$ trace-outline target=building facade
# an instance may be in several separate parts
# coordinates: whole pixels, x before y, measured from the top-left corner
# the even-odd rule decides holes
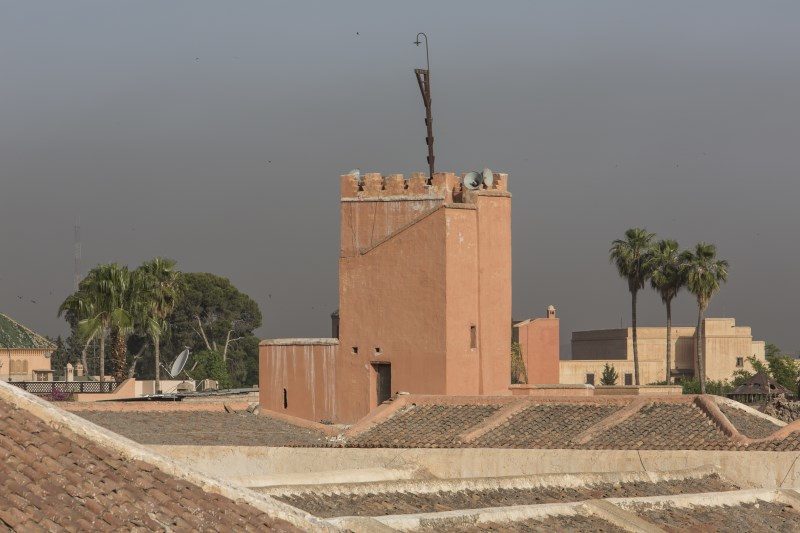
[[[556,316],[555,307],[551,305],[547,308],[545,317],[529,319],[515,324],[521,355],[526,368],[527,384],[536,385],[559,383],[559,345],[560,339],[559,320]]]
[[[572,332],[572,360],[560,360],[560,384],[599,384],[605,364],[613,365],[619,376],[618,385],[634,384],[632,328]],[[743,369],[753,371],[747,358],[754,356],[761,361],[765,360],[765,341],[753,340],[751,327],[736,326],[734,318],[706,318],[704,322],[705,334],[704,349],[707,380],[730,380],[736,370]],[[666,380],[666,327],[639,327],[637,333],[641,378],[642,385]],[[696,363],[695,340],[695,327],[672,327],[672,359],[670,373],[672,378],[694,376]]]
[[[55,349],[55,345],[44,337],[36,333],[4,314],[0,313],[0,380],[7,381],[52,381],[52,373],[50,357]]]
[[[266,340],[259,345],[261,407],[313,420],[343,423],[356,421],[397,391],[421,394],[474,395],[507,394],[510,380],[511,308],[511,199],[505,174],[495,174],[494,183],[471,190],[462,186],[462,178],[452,173],[436,173],[432,180],[419,173],[406,180],[402,175],[345,175],[341,177],[340,215],[339,310],[335,318],[339,338]]]

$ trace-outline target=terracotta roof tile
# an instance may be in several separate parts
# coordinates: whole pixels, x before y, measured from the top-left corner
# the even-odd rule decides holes
[[[349,440],[346,445],[353,447],[454,447],[460,444],[458,436],[472,427],[482,422],[502,407],[498,405],[416,405],[412,404],[402,409],[388,420]]]
[[[207,493],[197,486],[170,476],[141,461],[129,461],[66,429],[51,427],[35,416],[0,399],[0,445],[3,455],[0,464],[0,531],[4,529],[31,531],[62,529],[74,530],[113,531],[138,529],[215,531],[238,529],[248,529],[292,531],[297,530],[288,523],[275,519],[251,506],[234,502],[218,495]]]
[[[667,403],[655,402],[645,406],[639,411],[621,423],[602,433],[587,443],[586,448],[620,449],[703,449],[709,447],[714,450],[731,442],[705,414],[700,408],[693,404],[683,403]]]
[[[568,404],[546,403],[532,405],[513,416],[499,427],[487,433],[472,443],[472,447],[557,448],[567,447],[570,440],[604,418],[622,408],[617,405]]]
[[[758,417],[743,410],[727,405],[722,404],[718,406],[721,411],[741,434],[754,439],[766,438],[776,431],[781,427],[766,419]]]

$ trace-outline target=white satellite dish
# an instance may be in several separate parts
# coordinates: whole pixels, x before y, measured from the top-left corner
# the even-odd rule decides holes
[[[463,185],[468,189],[474,190],[479,189],[482,182],[482,176],[477,172],[470,172],[464,175],[463,181]]]
[[[177,377],[184,368],[188,360],[190,350],[187,348],[178,355],[178,356],[173,363],[171,368],[168,372],[173,379]]]
[[[490,189],[493,183],[493,175],[492,171],[488,168],[484,168],[481,174],[482,176],[482,181],[485,186]]]

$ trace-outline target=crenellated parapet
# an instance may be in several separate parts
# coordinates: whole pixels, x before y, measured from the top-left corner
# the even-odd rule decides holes
[[[441,199],[447,202],[462,202],[471,194],[479,193],[483,191],[507,192],[508,175],[503,173],[495,173],[492,185],[481,184],[479,189],[468,189],[463,186],[464,176],[449,172],[435,173],[431,180],[425,173],[416,172],[407,179],[401,174],[395,174],[384,176],[379,173],[367,173],[361,176],[350,174],[342,175],[340,192],[342,201],[394,201],[428,199]]]

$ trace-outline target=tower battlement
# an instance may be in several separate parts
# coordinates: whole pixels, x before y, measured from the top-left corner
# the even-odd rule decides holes
[[[379,173],[367,173],[360,177],[353,174],[342,175],[340,192],[342,201],[373,200],[381,200],[385,201],[426,198],[437,198],[452,202],[454,198],[462,198],[464,192],[477,192],[482,190],[499,191],[507,191],[508,174],[495,172],[492,186],[481,184],[480,188],[475,190],[467,189],[463,186],[464,176],[449,172],[435,173],[432,179],[428,178],[424,173],[415,172],[407,180],[402,173],[384,176]]]

